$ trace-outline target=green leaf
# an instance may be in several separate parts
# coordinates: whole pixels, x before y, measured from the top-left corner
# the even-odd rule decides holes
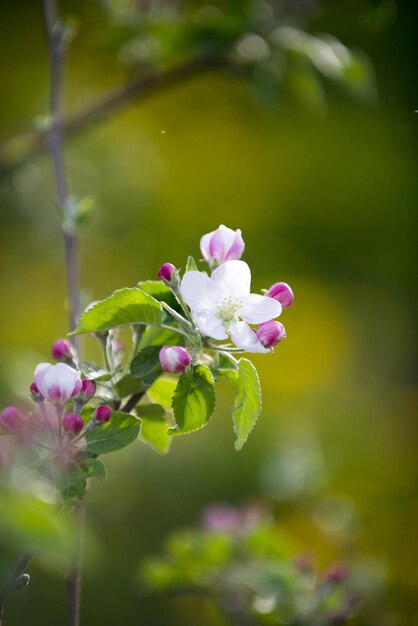
[[[162,345],[152,345],[144,348],[137,353],[130,365],[130,371],[132,376],[136,378],[148,378],[156,373],[156,370],[158,370],[157,376],[162,372],[159,359],[159,355]]]
[[[237,451],[242,448],[255,424],[261,411],[261,390],[260,383],[257,371],[251,361],[242,357],[239,362],[239,368],[238,391],[235,404],[233,411],[233,417],[234,431],[237,436],[235,447]]]
[[[162,309],[160,304],[156,299],[137,288],[125,288],[116,291],[109,297],[99,302],[83,313],[76,329],[72,334],[78,334],[96,332],[103,332],[118,327],[126,326],[134,324],[142,324],[154,326],[158,326],[162,321]]]
[[[217,368],[214,373],[216,379],[221,378],[222,378],[226,380],[231,384],[236,386],[239,380],[239,374],[238,370],[235,370],[231,368]]]
[[[171,440],[167,432],[168,428],[167,422],[164,418],[148,417],[141,416],[141,428],[140,439],[151,446],[155,451],[161,454],[166,454],[170,448]]]
[[[137,287],[160,302],[165,302],[174,309],[181,311],[178,303],[172,291],[166,284],[161,281],[156,281],[148,280],[146,281],[142,281],[137,284]]]
[[[93,406],[86,404],[81,410],[79,413],[82,418],[84,422],[84,424],[87,424],[91,419],[95,410]]]
[[[88,361],[79,361],[79,368],[82,374],[87,378],[98,381],[107,381],[112,378],[112,374],[106,370],[97,366],[97,365]]]
[[[166,411],[162,405],[158,404],[144,404],[136,406],[136,413],[141,417],[145,416],[151,418],[160,418],[165,416]]]
[[[167,410],[171,409],[173,395],[175,391],[177,384],[177,379],[165,377],[158,379],[147,391],[147,395],[152,402],[160,404]]]
[[[200,349],[203,347],[202,340],[202,339],[200,334],[198,330],[194,331],[189,334],[189,338],[191,342],[196,348]]]
[[[185,272],[193,271],[198,271],[198,267],[196,262],[194,258],[191,256],[189,256],[187,260]]]
[[[140,430],[140,422],[135,416],[121,412],[113,412],[110,421],[104,424],[99,425],[93,430],[86,433],[87,449],[90,453],[97,454],[104,454],[116,451],[128,445],[137,438]]]
[[[61,499],[65,507],[70,508],[83,500],[85,493],[87,482],[87,474],[81,466],[76,466],[73,470],[67,470],[56,467],[51,468],[54,482],[60,494]]]
[[[237,363],[226,356],[225,353],[220,353],[218,356],[218,364],[214,372],[215,378],[223,378],[233,385],[237,384],[239,377],[238,367]]]
[[[129,395],[132,395],[145,390],[141,381],[128,374],[119,380],[114,386],[115,391],[120,398],[123,398]]]
[[[161,348],[161,345],[184,345],[184,336],[172,330],[162,328],[154,327],[148,327],[143,335],[141,339],[140,345],[140,349],[141,349],[149,345],[159,345]]]
[[[183,373],[178,382],[173,398],[172,405],[174,416],[177,426],[169,430],[170,434],[175,435],[184,434],[195,431],[205,426],[212,414],[215,406],[215,394],[213,377],[208,367],[202,365],[198,365]]]
[[[106,480],[107,475],[105,466],[103,464],[100,460],[92,458],[88,458],[82,462],[82,466],[88,478],[96,477],[100,480]]]

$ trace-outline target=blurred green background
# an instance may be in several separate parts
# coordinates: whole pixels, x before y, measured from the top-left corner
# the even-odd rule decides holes
[[[214,624],[197,601],[143,601],[137,581],[139,559],[157,550],[169,530],[196,521],[201,508],[213,500],[237,503],[249,498],[269,498],[280,522],[294,535],[302,551],[314,551],[321,565],[341,557],[364,560],[387,586],[373,602],[385,616],[366,619],[367,626],[411,626],[418,618],[417,492],[414,336],[414,202],[416,197],[415,146],[416,3],[333,0],[314,7],[306,26],[309,32],[329,32],[350,47],[362,49],[373,63],[379,95],[376,103],[360,104],[328,85],[326,106],[303,106],[293,99],[269,98],[253,83],[221,71],[210,72],[139,101],[65,142],[71,190],[78,196],[93,195],[96,207],[82,234],[81,272],[87,300],[104,297],[117,288],[155,277],[156,269],[167,260],[182,268],[189,253],[198,256],[200,236],[221,224],[242,229],[255,291],[283,279],[294,287],[295,305],[281,316],[289,335],[272,356],[255,357],[265,397],[261,419],[242,452],[234,453],[229,411],[234,397],[224,384],[215,416],[205,430],[175,441],[169,454],[162,458],[140,443],[108,460],[108,482],[94,484],[87,497],[89,549],[85,564],[82,623],[179,625]],[[36,362],[49,359],[49,345],[66,331],[64,264],[59,225],[54,213],[52,183],[47,155],[41,154],[3,174],[1,181],[0,390],[1,407],[27,392]],[[48,110],[48,66],[40,2],[17,0],[2,3],[0,132],[9,137]],[[109,18],[98,2],[62,2],[62,10],[79,18],[79,33],[69,50],[65,81],[65,111],[70,114],[126,80],[132,71],[120,62]],[[65,620],[65,591],[62,576],[34,561],[30,588],[9,599],[8,624],[60,624]],[[95,355],[93,341],[87,337],[83,350]]]

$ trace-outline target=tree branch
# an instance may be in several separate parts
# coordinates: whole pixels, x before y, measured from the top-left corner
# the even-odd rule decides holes
[[[54,119],[55,130],[60,132],[62,136],[72,136],[92,125],[105,119],[135,100],[141,100],[158,91],[179,84],[203,72],[220,67],[227,67],[227,60],[220,55],[208,54],[199,54],[181,63],[169,68],[152,72],[145,77],[142,76],[106,95],[101,99],[65,120]],[[7,174],[16,167],[45,149],[47,145],[48,132],[38,131],[25,131],[0,143],[0,174]],[[20,143],[20,148],[16,148]]]

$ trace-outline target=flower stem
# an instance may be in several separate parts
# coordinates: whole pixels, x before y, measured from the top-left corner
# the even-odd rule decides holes
[[[73,516],[75,533],[74,556],[72,567],[68,575],[67,582],[68,621],[67,622],[68,626],[79,626],[80,622],[81,579],[81,566],[82,544],[82,534],[84,515],[84,504],[79,502],[74,509]]]

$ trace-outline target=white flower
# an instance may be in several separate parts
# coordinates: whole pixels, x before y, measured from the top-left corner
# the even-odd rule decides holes
[[[200,239],[200,247],[203,257],[209,263],[211,267],[218,265],[230,260],[236,260],[240,259],[244,251],[245,245],[239,229],[235,231],[221,224],[216,230],[206,234]]]
[[[48,363],[41,363],[35,368],[34,380],[37,387],[44,398],[54,404],[64,405],[71,397],[77,395],[81,391],[82,385],[79,373],[74,369],[66,364],[62,363],[52,365]]]
[[[259,324],[271,320],[280,315],[282,308],[279,302],[271,298],[257,294],[250,294],[251,273],[248,265],[244,261],[232,260],[224,263],[214,270],[210,278],[206,273],[197,271],[187,272],[184,276],[181,283],[181,294],[184,300],[191,310],[193,318],[201,332],[205,335],[218,340],[227,339],[229,334],[236,346],[251,352],[268,352],[248,324]]]

